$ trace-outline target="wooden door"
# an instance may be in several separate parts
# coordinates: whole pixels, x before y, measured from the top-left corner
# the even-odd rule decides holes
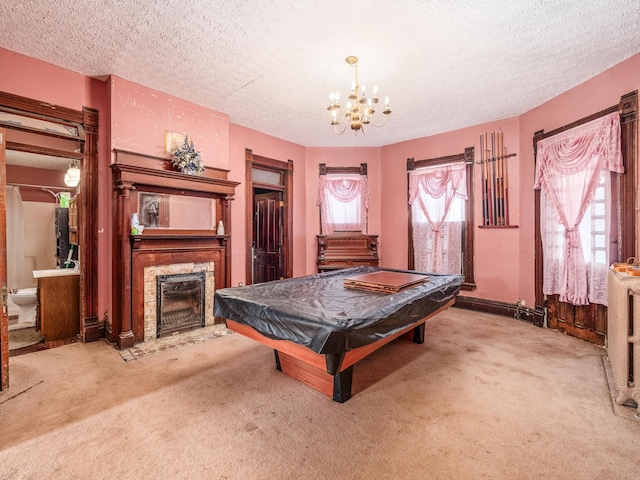
[[[8,332],[7,283],[6,260],[6,133],[5,129],[0,128],[0,235],[0,284],[2,288],[2,306],[0,316],[0,390],[6,390],[9,385],[9,345]]]
[[[283,243],[281,207],[282,193],[277,191],[256,194],[254,198],[254,221],[253,283],[260,283],[279,279],[283,277],[282,268],[282,247]]]

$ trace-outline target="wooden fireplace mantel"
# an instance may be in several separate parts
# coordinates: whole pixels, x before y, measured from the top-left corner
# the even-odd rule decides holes
[[[118,348],[128,348],[144,340],[144,267],[185,263],[202,263],[211,262],[215,264],[215,288],[230,287],[231,257],[231,223],[230,206],[238,183],[227,179],[228,171],[207,167],[203,175],[189,175],[172,170],[169,158],[154,156],[116,149],[116,162],[111,165],[113,181],[113,239],[112,314],[106,326],[107,339],[115,342]],[[138,194],[141,190],[147,192],[154,192],[197,197],[205,197],[215,200],[219,219],[223,221],[225,234],[219,235],[213,230],[198,230],[147,228],[142,235],[131,235],[131,217],[138,209]]]
[[[117,162],[111,165],[115,184],[129,183],[133,185],[148,185],[171,188],[177,191],[182,190],[215,194],[221,194],[234,195],[236,186],[240,183],[227,180],[228,170],[206,167],[203,175],[194,175],[182,173],[172,169],[169,157],[159,157],[122,150],[115,150]]]

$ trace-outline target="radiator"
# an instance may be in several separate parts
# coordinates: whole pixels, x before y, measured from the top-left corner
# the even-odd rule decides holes
[[[640,414],[640,278],[609,270],[608,277],[608,302],[607,349],[615,384],[617,391],[614,399],[618,405],[631,404],[630,400],[634,401]]]

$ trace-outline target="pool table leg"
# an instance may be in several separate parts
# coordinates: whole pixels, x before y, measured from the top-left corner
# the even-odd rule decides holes
[[[413,331],[413,342],[419,344],[423,344],[424,342],[425,328],[425,322],[424,322],[414,328]]]
[[[351,396],[353,369],[353,365],[333,376],[333,400],[340,403],[346,402]]]
[[[277,370],[282,371],[279,354],[278,350],[274,349],[275,361]]]

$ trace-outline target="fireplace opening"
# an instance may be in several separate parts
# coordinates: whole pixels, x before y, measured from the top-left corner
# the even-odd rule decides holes
[[[205,326],[205,289],[206,273],[203,271],[183,274],[159,275],[156,278],[157,322],[157,337],[163,337]]]

